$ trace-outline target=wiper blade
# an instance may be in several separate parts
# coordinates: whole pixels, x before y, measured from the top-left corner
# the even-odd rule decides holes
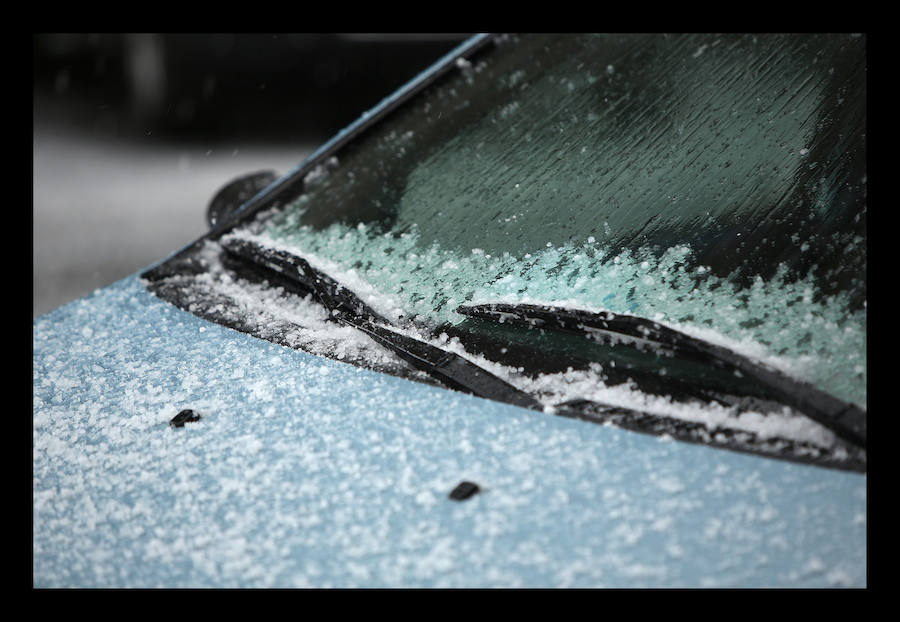
[[[460,355],[447,351],[421,340],[400,332],[391,326],[391,322],[372,309],[353,292],[322,271],[313,267],[304,259],[284,251],[268,248],[248,240],[233,237],[220,240],[222,247],[231,257],[268,273],[281,284],[305,294],[312,293],[329,311],[333,320],[357,328],[410,364],[415,369],[422,371],[451,388],[478,396],[497,400],[532,409],[542,409],[542,404],[534,398]]]
[[[281,283],[285,280],[301,286],[306,291],[314,294],[333,316],[348,314],[360,318],[367,318],[384,323],[389,324],[388,320],[371,308],[354,293],[323,272],[313,267],[304,259],[284,251],[268,248],[254,242],[239,238],[230,237],[221,239],[220,243],[230,256],[277,274]]]
[[[658,348],[667,349],[684,357],[733,370],[758,382],[776,399],[822,425],[844,440],[861,448],[866,446],[866,412],[857,406],[843,401],[805,382],[792,378],[781,372],[726,348],[689,335],[642,317],[605,312],[597,313],[560,307],[525,304],[488,303],[459,306],[456,311],[466,316],[500,322],[551,329],[595,338],[603,336],[652,344]]]

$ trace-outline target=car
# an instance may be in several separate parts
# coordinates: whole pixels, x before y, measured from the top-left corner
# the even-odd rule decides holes
[[[208,234],[148,268],[34,321],[33,472],[33,582],[38,587],[867,587],[866,41],[859,35],[563,35],[473,36],[344,130],[283,177],[263,170],[234,180],[210,201]]]

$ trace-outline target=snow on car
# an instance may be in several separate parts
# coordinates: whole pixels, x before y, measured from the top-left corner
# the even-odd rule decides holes
[[[34,583],[41,586],[656,587],[866,586],[865,39],[843,35],[523,36],[475,36],[350,126],[281,179],[244,177],[218,196],[209,234],[146,270],[34,321]]]

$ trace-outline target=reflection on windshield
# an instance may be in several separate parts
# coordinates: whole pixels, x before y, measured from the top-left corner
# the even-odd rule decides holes
[[[401,302],[406,312],[433,322],[460,323],[457,304],[486,301],[531,302],[635,314],[662,321],[769,361],[843,399],[866,405],[865,39],[846,36],[653,36],[522,37],[505,42],[497,53],[462,69],[458,77],[374,130],[264,228],[263,238],[328,259]]]

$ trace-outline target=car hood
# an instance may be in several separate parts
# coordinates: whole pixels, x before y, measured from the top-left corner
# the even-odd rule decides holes
[[[35,587],[656,587],[858,587],[866,585],[866,476],[682,443],[532,411],[378,373],[283,347],[208,322],[153,297],[136,275],[36,319],[33,326],[33,582]],[[481,492],[462,502],[447,496],[463,480],[477,483]],[[168,422],[184,408],[200,413],[202,419],[175,429]]]

